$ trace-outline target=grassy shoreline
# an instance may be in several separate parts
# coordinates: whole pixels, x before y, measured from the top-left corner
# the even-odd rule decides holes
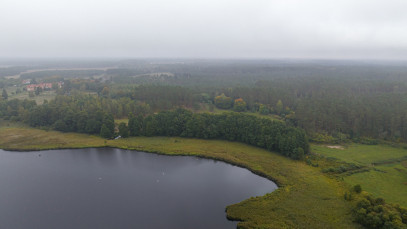
[[[183,155],[194,156],[218,160],[249,169],[252,172],[265,177],[275,182],[280,187],[275,191],[260,197],[253,197],[236,204],[226,207],[228,219],[240,220],[238,228],[362,228],[357,224],[353,223],[352,208],[351,204],[343,199],[343,193],[349,188],[344,182],[327,176],[319,171],[322,169],[309,166],[302,162],[289,159],[277,154],[258,148],[240,143],[216,140],[206,140],[171,137],[142,137],[114,140],[107,140],[94,136],[72,133],[64,133],[41,130],[26,127],[0,126],[0,148],[7,150],[36,150],[102,147],[111,147],[170,155]]]

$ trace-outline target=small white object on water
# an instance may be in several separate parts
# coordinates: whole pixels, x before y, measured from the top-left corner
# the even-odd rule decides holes
[[[157,178],[156,182],[159,183],[159,180]]]
[[[102,180],[101,176],[100,178],[99,176],[98,180]]]

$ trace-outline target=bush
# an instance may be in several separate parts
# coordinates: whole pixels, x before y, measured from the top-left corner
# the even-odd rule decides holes
[[[353,198],[352,193],[350,192],[345,192],[344,197],[345,200],[351,201]]]
[[[294,159],[301,160],[304,158],[305,154],[304,155],[304,151],[301,147],[297,147],[299,148],[294,149],[293,153],[294,153],[292,158]]]
[[[353,188],[356,193],[361,193],[362,189],[360,184],[358,184],[353,187]]]
[[[406,216],[407,209],[399,207],[400,206],[386,204],[384,200],[380,198],[375,199],[370,196],[366,196],[361,199],[357,204],[354,210],[357,222],[368,228],[398,229],[407,228],[407,214]]]

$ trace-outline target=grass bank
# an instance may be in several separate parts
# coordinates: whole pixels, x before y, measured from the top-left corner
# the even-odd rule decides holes
[[[255,197],[227,207],[227,214],[230,219],[243,220],[237,225],[242,228],[360,228],[360,226],[352,222],[351,205],[343,199],[343,195],[347,188],[345,184],[322,173],[320,168],[309,166],[302,162],[292,160],[262,149],[234,142],[166,137],[142,137],[114,140],[107,140],[94,136],[73,133],[65,134],[60,132],[39,130],[21,126],[4,126],[0,127],[0,148],[12,150],[37,150],[61,148],[110,147],[129,149],[173,155],[191,155],[215,159],[224,161],[247,168],[254,172],[270,178],[281,186],[278,190],[260,197]]]

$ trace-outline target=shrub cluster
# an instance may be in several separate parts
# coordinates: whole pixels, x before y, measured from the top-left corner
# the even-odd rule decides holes
[[[367,196],[358,201],[355,211],[357,223],[358,222],[368,228],[377,228],[396,229],[407,228],[407,208],[399,207],[401,206],[391,204],[387,204],[382,198],[372,198],[371,196]]]
[[[370,169],[364,170],[361,166],[350,163],[347,164],[343,164],[339,166],[335,167],[331,167],[325,168],[322,170],[322,172],[327,173],[336,173],[338,174],[347,172],[349,175],[355,173],[366,171],[367,171]]]

